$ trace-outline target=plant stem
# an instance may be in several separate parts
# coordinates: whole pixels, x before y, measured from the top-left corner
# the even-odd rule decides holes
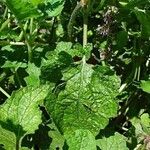
[[[22,46],[26,45],[25,42],[20,42],[6,41],[0,41],[0,46],[13,45]],[[46,43],[34,42],[34,45],[38,46],[42,46],[40,45],[44,46],[48,46],[48,44]]]
[[[17,41],[21,41],[24,35],[22,30],[18,38],[17,37]],[[24,28],[24,31],[26,31],[28,24],[28,20],[27,20],[23,28]]]
[[[16,69],[15,73],[18,83],[20,87],[23,87],[20,79],[18,73]]]
[[[87,44],[87,39],[88,25],[88,16],[87,5],[85,5],[83,9],[83,14],[84,12],[83,17],[83,46],[84,48]]]
[[[16,150],[19,150],[21,146],[20,145],[20,139],[18,138],[16,138]]]
[[[30,21],[30,35],[32,35],[33,29],[33,18],[31,18]]]
[[[6,6],[5,9],[3,16],[4,20],[6,17],[8,12],[8,8]]]
[[[0,32],[7,27],[10,22],[10,21],[9,17],[1,26],[0,28]]]
[[[0,91],[8,98],[10,98],[10,96],[4,89],[0,87]]]
[[[26,32],[23,27],[21,23],[19,21],[19,24],[23,32],[27,46],[28,50],[28,62],[32,62],[32,48],[30,40],[26,33]]]
[[[29,41],[27,39],[26,43],[27,41],[28,54],[28,62],[32,62],[32,48]]]

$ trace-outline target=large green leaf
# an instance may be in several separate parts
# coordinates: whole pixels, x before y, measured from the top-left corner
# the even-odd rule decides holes
[[[116,134],[112,136],[105,138],[107,137],[103,137],[102,139],[97,140],[97,144],[100,148],[102,150],[128,150],[126,143],[126,140],[124,136],[118,133],[114,133]]]
[[[110,117],[114,117],[116,115],[118,106],[115,98],[118,93],[119,84],[120,84],[118,77],[107,67],[99,67],[93,70],[92,66],[87,64],[83,60],[83,64],[79,66],[76,72],[73,71],[74,75],[69,72],[70,79],[68,80],[64,90],[59,93],[54,102],[53,98],[56,96],[51,97],[50,100],[47,100],[47,108],[52,116],[56,124],[61,130],[63,132],[74,131],[78,129],[86,129],[93,133],[94,135],[98,133],[99,129],[104,128],[108,123]],[[55,103],[52,108],[51,103]]]
[[[39,16],[39,13],[37,8],[38,4],[42,3],[45,0],[29,0],[31,1],[27,0],[5,0],[6,4],[8,7],[14,14],[17,18],[17,19],[22,20],[26,18],[36,17]]]
[[[71,132],[71,133],[66,135],[67,143],[69,147],[69,150],[96,150],[96,142],[95,138],[91,132],[88,130],[81,129],[77,130],[75,132]]]
[[[48,86],[42,86],[38,88],[36,88],[28,87],[20,89],[19,91],[14,92],[11,96],[4,104],[0,106],[0,134],[0,139],[4,139],[0,141],[0,144],[6,144],[4,145],[6,149],[12,149],[15,148],[10,146],[13,146],[14,142],[19,142],[22,137],[26,134],[34,133],[34,132],[38,127],[38,125],[42,122],[41,117],[41,111],[40,111],[38,106],[43,100],[46,96],[48,92]],[[8,141],[4,142],[6,138],[6,140]]]

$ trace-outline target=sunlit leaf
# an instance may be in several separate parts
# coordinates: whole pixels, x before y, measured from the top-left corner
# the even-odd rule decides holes
[[[13,146],[14,144],[18,144],[18,141],[20,144],[20,139],[25,135],[27,134],[34,133],[40,123],[42,122],[41,117],[41,112],[39,109],[38,105],[42,103],[43,100],[46,96],[48,92],[48,86],[41,86],[43,87],[35,88],[29,87],[23,88],[18,91],[14,92],[11,96],[4,104],[0,106],[0,134],[0,139],[2,139],[4,140],[0,141],[0,144],[5,144],[4,146],[6,149],[11,148],[8,146]],[[5,138],[8,141],[4,141]],[[14,148],[14,147],[10,147],[12,148]],[[10,133],[10,137],[9,135]]]

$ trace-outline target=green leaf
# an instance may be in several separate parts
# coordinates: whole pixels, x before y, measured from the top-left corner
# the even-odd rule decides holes
[[[52,140],[52,141],[50,145],[50,150],[57,150],[55,149],[59,148],[59,150],[63,150],[63,147],[65,140],[64,136],[60,134],[60,133],[56,127],[54,123],[50,124],[49,126],[51,129],[48,134],[50,138],[51,136]]]
[[[123,1],[119,0],[119,3],[127,9],[134,9],[136,7],[140,7],[144,5],[149,4],[149,0],[121,0]]]
[[[128,35],[126,31],[119,31],[121,32],[117,33],[117,38],[116,36],[117,40],[116,38],[117,42],[117,48],[120,49],[124,47],[125,46],[126,46],[128,38]]]
[[[140,117],[140,118],[135,117],[130,120],[135,129],[135,134],[137,137],[141,137],[139,139],[139,142],[142,137],[143,139],[143,135],[149,135],[150,133],[150,118],[148,113],[143,113]]]
[[[41,73],[41,72],[40,68],[36,67],[33,63],[29,63],[28,66],[28,68],[26,70],[29,75],[29,76],[25,78],[25,82],[26,80],[27,85],[35,86],[39,86],[40,85],[40,81],[39,77]]]
[[[93,45],[90,43],[88,43],[83,49],[83,45],[82,48],[80,45],[80,47],[76,45],[74,47],[72,50],[72,55],[73,57],[76,56],[83,58],[81,57],[86,56],[86,60],[88,60],[91,56],[91,52],[93,48]]]
[[[5,45],[7,46],[3,46],[1,49],[2,51],[6,51],[5,50],[10,52],[14,52],[15,51],[14,47],[13,49],[11,45]]]
[[[150,93],[150,81],[148,80],[149,81],[143,80],[141,80],[141,84],[140,85],[143,91],[149,93]]]
[[[78,44],[78,43],[73,46],[73,49],[72,47],[72,43],[70,42],[59,42],[57,45],[56,50],[55,48],[55,52],[57,52],[57,54],[61,52],[65,52],[71,56],[72,58],[76,56],[78,57],[82,57],[81,58],[85,55],[86,56],[86,60],[88,60],[90,58],[92,49],[93,49],[93,45],[89,43],[87,44],[85,48],[82,48],[84,47],[80,44]]]
[[[55,51],[58,53],[62,52],[63,51],[69,53],[70,50],[71,52],[72,44],[71,42],[59,42],[56,47]]]
[[[0,126],[0,144],[3,144],[5,149],[10,149],[15,150],[16,144],[16,137],[14,133],[5,129]]]
[[[26,68],[27,66],[27,64],[22,62],[12,61],[6,61],[2,67],[3,68],[14,68],[12,69],[17,70],[19,68]]]
[[[134,11],[137,17],[137,18],[141,24],[142,26],[142,34],[144,38],[145,36],[148,37],[150,36],[150,13],[145,11],[146,10],[143,10],[136,8],[135,11]]]
[[[49,82],[54,82],[54,83],[59,81],[62,77],[62,75],[61,70],[65,69],[65,68],[70,66],[73,62],[73,60],[71,56],[72,55],[70,55],[65,51],[69,51],[71,48],[72,44],[69,42],[60,42],[57,46],[55,50],[53,51],[48,52],[46,56],[47,60],[43,59],[42,63],[41,72],[41,78],[44,80],[51,81]]]
[[[150,127],[150,121],[149,114],[148,113],[144,113],[143,115],[142,113],[141,119],[141,123],[147,127]]]
[[[97,142],[97,146],[99,146],[101,150],[128,150],[126,143],[126,138],[122,135],[118,133],[116,133],[112,136],[108,137],[103,137],[102,139],[98,139]]]
[[[69,42],[60,42],[59,44],[63,46],[61,47],[66,47],[68,44],[68,48],[64,48],[64,51],[68,53],[68,54],[72,56],[72,58],[77,56],[78,57],[82,58],[85,54],[86,57],[86,61],[87,60],[91,57],[91,52],[93,48],[93,45],[89,43],[83,48],[83,46],[82,45],[78,43],[73,46],[73,49],[71,46],[73,45]]]
[[[18,20],[22,20],[28,18],[36,17],[39,16],[39,13],[37,8],[38,4],[39,4],[45,0],[40,0],[34,1],[36,0],[29,0],[31,1],[27,0],[6,0],[6,2],[5,0],[6,4],[8,7],[14,14]]]
[[[130,120],[134,128],[135,135],[136,135],[137,137],[145,134],[143,134],[144,132],[141,124],[141,120],[139,118],[135,117],[131,119]],[[140,138],[137,138],[137,141],[140,142]]]
[[[64,2],[66,1],[62,0],[44,0],[46,1],[42,4],[40,8],[43,13],[47,13],[45,14],[48,15],[50,17],[55,17],[59,15],[63,9],[64,5]]]
[[[6,149],[8,149],[7,145],[12,145],[12,143],[17,142],[15,143],[20,142],[20,140],[25,134],[29,134],[34,133],[35,130],[38,129],[38,125],[42,122],[41,117],[41,112],[39,109],[38,105],[42,103],[43,100],[46,96],[48,92],[48,86],[42,86],[38,88],[35,88],[29,87],[23,88],[13,93],[9,99],[2,105],[0,107],[0,132],[4,134],[0,134],[0,139],[4,138],[5,136],[5,140],[7,138],[12,139],[3,143],[2,142],[4,141],[0,141],[0,143],[1,144],[5,144]],[[11,132],[9,137],[8,134],[9,132]],[[15,137],[14,135],[15,133]]]
[[[149,135],[150,133],[150,121],[149,114],[147,113],[143,113],[145,114],[142,114],[140,118],[141,118],[141,125],[143,129],[144,132]]]
[[[55,100],[55,104],[53,108],[50,106],[53,100],[52,99],[48,101],[47,102],[47,108],[52,116],[56,124],[62,132],[74,131],[78,129],[83,129],[88,130],[94,134],[95,135],[97,134],[99,130],[104,128],[108,123],[110,117],[114,117],[117,113],[117,109],[118,107],[117,102],[115,99],[118,93],[118,89],[120,84],[120,80],[119,79],[109,68],[105,67],[99,67],[94,70],[91,65],[87,65],[84,61],[83,64],[79,66],[77,72],[75,72],[75,74],[70,75],[70,79],[67,81],[66,86],[64,90],[60,92]]]
[[[96,141],[94,136],[90,131],[82,129],[78,129],[80,130],[75,130],[74,132],[68,133],[65,135],[66,140],[67,138],[67,143],[69,147],[69,150],[96,150]]]

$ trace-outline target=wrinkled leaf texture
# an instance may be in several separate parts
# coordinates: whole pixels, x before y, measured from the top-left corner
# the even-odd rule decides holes
[[[13,93],[9,99],[2,105],[0,107],[0,144],[3,144],[6,149],[14,149],[14,145],[15,145],[17,140],[19,141],[24,135],[34,133],[37,128],[38,130],[38,125],[42,122],[41,117],[41,112],[39,109],[38,105],[42,103],[43,100],[46,96],[48,92],[49,86],[44,85],[46,86],[41,86],[37,88],[28,87],[22,88],[19,90]]]
[[[108,123],[110,117],[114,117],[117,113],[118,104],[115,98],[117,96],[120,83],[119,79],[109,68],[100,66],[94,69],[93,69],[91,65],[84,63],[78,67],[76,71],[69,72],[69,76],[63,74],[68,78],[69,78],[67,82],[64,90],[63,90],[56,96],[54,92],[46,102],[47,108],[53,119],[60,130],[64,133],[68,134],[68,132],[77,130],[82,129],[88,130],[95,135],[97,134],[99,130],[104,128]]]
[[[118,133],[113,134],[115,135],[105,138],[107,137],[103,137],[102,139],[97,140],[97,144],[100,148],[102,150],[128,150],[126,143],[125,137],[122,135]]]

